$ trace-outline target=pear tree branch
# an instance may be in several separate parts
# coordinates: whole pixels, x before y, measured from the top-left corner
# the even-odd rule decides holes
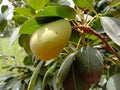
[[[73,26],[73,29],[78,30],[78,29],[84,31],[82,32],[86,32],[92,34],[93,34],[98,37],[98,38],[102,40],[102,42],[106,45],[105,48],[110,51],[113,55],[117,57],[120,62],[120,57],[118,53],[111,47],[107,41],[102,35],[91,28],[92,27],[86,26]]]

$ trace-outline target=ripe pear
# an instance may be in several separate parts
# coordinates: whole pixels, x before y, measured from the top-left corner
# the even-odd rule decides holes
[[[41,27],[33,33],[30,39],[30,46],[31,50],[36,57],[41,60],[45,60],[43,61],[49,60],[57,56],[63,49],[67,43],[71,35],[71,26],[69,21],[62,19],[58,20],[57,20],[46,24]]]

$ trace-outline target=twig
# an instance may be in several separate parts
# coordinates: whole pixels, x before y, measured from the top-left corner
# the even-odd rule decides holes
[[[99,39],[101,39],[104,44],[106,45],[106,49],[107,49],[118,58],[119,62],[120,61],[120,57],[118,53],[112,48],[104,37],[100,34],[91,28],[92,27],[86,26],[73,26],[74,29],[79,29],[84,31],[85,32],[96,35]]]

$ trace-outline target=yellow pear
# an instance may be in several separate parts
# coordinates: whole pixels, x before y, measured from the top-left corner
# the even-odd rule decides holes
[[[57,56],[63,49],[67,43],[70,37],[71,33],[72,29],[71,31],[71,26],[69,21],[62,19],[58,20],[57,20],[44,25],[32,34],[30,41],[30,47],[33,53],[38,59],[46,61],[47,60],[49,60]]]

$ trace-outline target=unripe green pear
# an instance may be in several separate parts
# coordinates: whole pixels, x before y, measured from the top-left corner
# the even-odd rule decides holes
[[[61,19],[59,20],[58,20],[51,22],[47,24],[46,24],[33,33],[30,40],[30,46],[31,50],[36,57],[41,60],[45,60],[43,61],[49,60],[57,56],[63,49],[67,43],[70,37],[71,33],[71,27],[70,23],[67,20]]]

